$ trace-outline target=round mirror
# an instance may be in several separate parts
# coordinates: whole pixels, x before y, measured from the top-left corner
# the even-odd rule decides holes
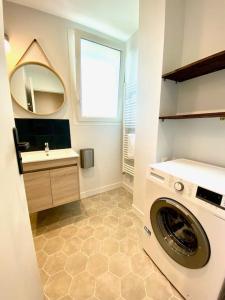
[[[16,67],[13,71],[10,77],[10,86],[12,98],[24,109],[35,114],[44,115],[48,115],[57,112],[61,108],[64,103],[65,97],[65,88],[63,83],[61,79],[57,73],[49,67],[43,64],[39,63],[31,62],[27,62]]]

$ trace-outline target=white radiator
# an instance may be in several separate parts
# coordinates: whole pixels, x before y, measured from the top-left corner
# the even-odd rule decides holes
[[[134,174],[134,159],[130,159],[128,156],[128,134],[132,134],[135,133],[136,121],[136,113],[137,91],[137,84],[133,84],[127,85],[125,83],[125,94],[124,98],[123,117],[123,153],[122,168],[123,172],[129,174],[133,176]]]

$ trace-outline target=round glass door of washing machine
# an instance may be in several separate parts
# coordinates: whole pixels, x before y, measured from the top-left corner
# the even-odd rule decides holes
[[[158,241],[167,254],[175,261],[179,264],[187,268],[194,269],[198,269],[204,267],[210,259],[210,244],[204,229],[194,215],[186,208],[175,200],[164,198],[158,198],[153,204],[150,211],[150,219],[154,233]]]

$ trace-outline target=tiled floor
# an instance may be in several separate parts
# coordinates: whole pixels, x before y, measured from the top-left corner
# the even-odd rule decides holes
[[[171,300],[182,299],[142,250],[141,239],[143,224],[132,208],[132,197],[123,189],[116,189],[84,200],[32,215],[31,219],[37,256],[46,298],[48,300],[130,300]]]

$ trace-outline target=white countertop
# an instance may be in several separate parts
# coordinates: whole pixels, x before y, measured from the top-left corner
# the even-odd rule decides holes
[[[22,161],[24,164],[28,163],[45,161],[63,159],[70,158],[74,158],[79,157],[79,154],[75,152],[72,148],[66,148],[68,149],[64,149],[50,150],[47,155],[45,151],[35,151],[25,152],[21,153],[22,157]]]

